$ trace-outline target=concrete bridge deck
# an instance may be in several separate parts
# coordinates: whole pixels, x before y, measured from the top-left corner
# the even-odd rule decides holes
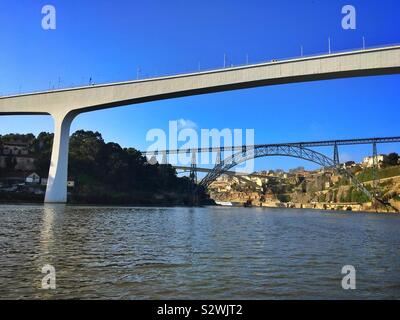
[[[400,72],[400,46],[386,47],[307,57],[223,69],[165,77],[106,84],[59,90],[32,93],[6,97],[0,97],[0,114],[65,114],[72,111],[83,112],[138,103],[193,95],[270,85],[351,77],[393,74]]]

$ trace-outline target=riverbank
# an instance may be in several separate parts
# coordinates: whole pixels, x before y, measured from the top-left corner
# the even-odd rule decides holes
[[[375,208],[371,202],[362,204],[356,203],[296,203],[292,202],[288,203],[276,202],[264,202],[257,205],[240,202],[226,202],[220,205],[224,206],[241,207],[252,207],[256,208],[259,207],[272,208],[295,209],[321,210],[332,211],[351,211],[355,212],[378,213],[390,213],[399,214],[400,208],[400,202],[392,200],[390,203],[393,208],[385,207],[381,207]],[[398,211],[394,210],[397,209]]]
[[[0,296],[4,299],[98,299],[116,298],[127,299],[360,299],[398,299],[398,258],[400,215],[371,215],[291,209],[259,209],[210,207],[196,208],[135,208],[80,206],[0,206],[0,229],[4,246],[0,261],[0,287]],[[357,275],[361,290],[343,291],[341,284],[341,269],[348,264],[363,268]],[[41,290],[42,275],[40,271],[46,263],[56,267],[57,290]]]
[[[197,205],[215,205],[214,201],[206,197],[201,197],[194,199],[190,194],[166,193],[157,193],[157,194],[146,192],[134,192],[136,193],[104,194],[92,194],[88,195],[82,194],[78,195],[74,194],[68,196],[68,204],[79,205],[95,205],[130,206],[144,206],[148,207],[165,206],[171,207],[178,206],[184,206],[191,207]],[[40,195],[28,193],[10,193],[0,192],[0,203],[3,204],[44,203],[44,195]]]
[[[356,212],[379,213],[395,213],[393,214],[400,213],[392,208],[388,207],[374,207],[370,202],[365,204],[345,203],[338,203],[334,204],[330,203],[326,203],[304,204],[296,204],[287,208],[306,209],[316,210],[337,211],[351,211]]]
[[[298,203],[266,202],[255,205],[251,205],[240,202],[228,202],[220,204],[215,202],[211,199],[204,199],[196,204],[188,198],[176,198],[171,194],[167,197],[154,197],[154,195],[137,194],[134,198],[125,195],[119,198],[113,197],[106,197],[101,195],[94,197],[78,196],[71,196],[67,204],[73,205],[96,206],[131,206],[154,207],[162,206],[167,207],[183,207],[206,206],[244,207],[261,207],[270,208],[320,210],[333,211],[347,211],[373,213],[392,213],[396,214],[400,213],[383,208],[374,208],[370,202],[364,204],[352,203]],[[4,193],[0,193],[0,204],[44,204],[44,196],[31,194],[18,193],[14,194]],[[391,205],[398,210],[400,210],[400,201],[392,200]]]

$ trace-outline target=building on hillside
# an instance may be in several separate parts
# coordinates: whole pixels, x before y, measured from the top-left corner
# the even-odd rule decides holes
[[[67,187],[69,188],[73,188],[75,186],[75,182],[73,181],[68,180],[67,183]]]
[[[325,184],[324,188],[326,189],[330,189],[328,188],[332,187],[332,185],[333,185],[331,181],[326,181]]]
[[[15,142],[11,142],[9,143],[4,143],[0,155],[0,168],[12,170],[23,171],[31,171],[35,169],[35,159],[29,155],[29,146],[27,143]]]
[[[27,155],[29,154],[28,145],[27,143],[15,142],[11,142],[9,143],[4,143],[3,146],[2,154],[5,155],[16,155],[14,156],[23,155]]]
[[[18,156],[0,155],[0,168],[4,169],[8,168],[11,170],[27,171],[31,171],[35,169],[35,158],[29,156],[24,156],[22,155]]]
[[[344,169],[350,169],[355,167],[358,165],[353,161],[348,161],[344,163],[343,162],[342,167]]]
[[[250,180],[256,184],[261,187],[263,184],[262,180],[258,177],[250,177]]]
[[[230,186],[229,182],[225,181],[215,181],[210,185],[210,189],[215,190],[217,192],[229,192],[231,190],[231,186]]]
[[[40,184],[41,177],[40,179],[40,176],[36,173],[34,172],[32,173],[25,178],[25,182],[28,184]]]
[[[374,163],[374,157],[370,156],[363,158],[362,166],[368,168],[373,167]],[[377,163],[378,167],[380,167],[384,159],[384,155],[381,154],[376,156],[375,161]]]

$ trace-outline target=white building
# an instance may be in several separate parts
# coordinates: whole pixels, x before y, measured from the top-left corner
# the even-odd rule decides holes
[[[251,177],[250,180],[255,183],[259,186],[261,187],[263,183],[262,184],[262,180],[258,177]]]
[[[373,167],[374,163],[374,157],[365,157],[362,164],[363,166],[369,168],[369,167]],[[384,155],[377,155],[375,160],[377,165],[380,166],[384,159]]]
[[[38,175],[39,174],[34,173],[30,174],[30,175],[26,177],[25,182],[31,184],[39,184],[40,182],[40,176]]]

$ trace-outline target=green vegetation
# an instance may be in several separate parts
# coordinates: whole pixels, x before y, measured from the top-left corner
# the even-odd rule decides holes
[[[378,179],[383,179],[392,177],[400,175],[400,166],[391,166],[389,167],[385,167],[378,170],[377,175]],[[367,168],[357,175],[357,179],[362,182],[370,181],[373,180],[373,168]]]
[[[339,179],[334,185],[334,187],[338,188],[343,186],[347,186],[351,184],[350,183],[349,179],[345,176],[341,175]]]
[[[337,202],[337,192],[338,194],[337,190],[334,190],[332,196],[332,200],[330,201]]]
[[[322,202],[326,202],[326,198],[327,198],[325,193],[321,193],[319,196],[318,201],[324,203]]]
[[[278,194],[277,196],[278,200],[284,203],[287,203],[291,201],[291,199],[289,195],[285,194]]]
[[[396,153],[391,153],[385,156],[384,155],[383,163],[382,161],[383,166],[394,166],[398,165],[399,161],[399,155]]]
[[[344,194],[343,192],[340,197],[340,198],[339,202],[344,203],[349,202],[349,193]]]
[[[48,170],[50,165],[50,161],[52,148],[53,138],[53,134],[45,132],[41,132],[36,139],[31,142],[31,151],[35,160],[35,165],[37,174],[42,177],[46,177],[48,174]]]
[[[361,203],[365,203],[371,200],[362,192],[356,188],[352,187],[351,188],[348,193],[348,198],[346,199],[350,200],[346,202]]]
[[[34,139],[35,141],[35,137],[32,133],[28,134],[18,134],[10,133],[12,134],[8,134],[1,136],[0,134],[0,148],[3,144],[8,143],[15,142],[22,143],[26,143],[31,144]]]

